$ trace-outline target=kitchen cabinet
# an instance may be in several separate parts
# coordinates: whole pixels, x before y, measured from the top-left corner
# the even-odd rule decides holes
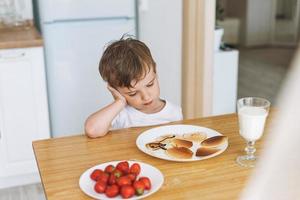
[[[236,112],[237,89],[238,79],[238,50],[230,50],[228,51],[221,51],[215,52],[214,58],[213,79],[213,104],[212,115],[220,115],[225,114],[232,113]]]
[[[39,46],[40,47],[4,49],[0,49],[0,188],[24,184],[39,181],[39,177],[34,155],[32,148],[32,140],[50,138],[48,108],[44,65],[43,48]]]

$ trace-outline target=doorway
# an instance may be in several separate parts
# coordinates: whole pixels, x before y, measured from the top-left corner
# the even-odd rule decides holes
[[[265,98],[271,101],[272,104],[275,105],[277,96],[280,91],[283,82],[289,69],[290,64],[296,49],[299,38],[299,0],[253,0],[249,1],[233,0],[218,0],[223,9],[223,20],[220,24],[224,29],[224,33],[223,42],[228,46],[238,49],[239,53],[238,80],[238,89],[237,93],[238,98],[249,96],[256,96]],[[232,31],[233,21],[236,21],[234,30],[237,30],[233,36]],[[293,28],[287,30],[282,26],[289,26]],[[283,6],[282,2],[289,2],[288,5]],[[232,39],[234,35],[234,40]]]
[[[300,30],[300,0],[274,0],[273,3],[272,23],[271,36],[271,43],[274,45],[282,45],[295,46],[299,40]]]

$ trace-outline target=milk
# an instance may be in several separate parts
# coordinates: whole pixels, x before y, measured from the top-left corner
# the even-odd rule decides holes
[[[240,108],[238,112],[239,122],[240,132],[241,136],[247,140],[248,141],[255,141],[259,139],[262,136],[264,128],[265,121],[268,114],[268,113],[265,109],[258,107],[245,106],[245,107]]]

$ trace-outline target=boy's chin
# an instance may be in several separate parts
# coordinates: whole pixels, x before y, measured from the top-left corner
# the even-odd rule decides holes
[[[137,108],[137,107],[134,108],[140,111],[141,112],[149,114],[154,113],[155,113],[153,106],[142,106]]]
[[[144,105],[139,109],[138,110],[145,113],[150,114],[159,112],[163,107],[163,105],[161,105],[155,104],[154,102],[149,105]]]
[[[138,110],[142,112],[147,113],[151,112],[153,109],[145,107],[138,107],[140,108],[135,108]]]

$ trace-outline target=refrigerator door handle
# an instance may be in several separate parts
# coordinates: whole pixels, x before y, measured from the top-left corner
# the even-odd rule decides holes
[[[1,53],[0,54],[0,59],[4,60],[5,58],[5,60],[10,59],[14,59],[21,58],[25,56],[25,52],[15,51],[16,52]]]
[[[43,24],[61,23],[78,22],[92,21],[107,20],[130,20],[134,19],[133,17],[129,16],[119,16],[117,17],[110,17],[102,18],[104,17],[94,18],[81,18],[67,19],[63,19],[48,21]]]

